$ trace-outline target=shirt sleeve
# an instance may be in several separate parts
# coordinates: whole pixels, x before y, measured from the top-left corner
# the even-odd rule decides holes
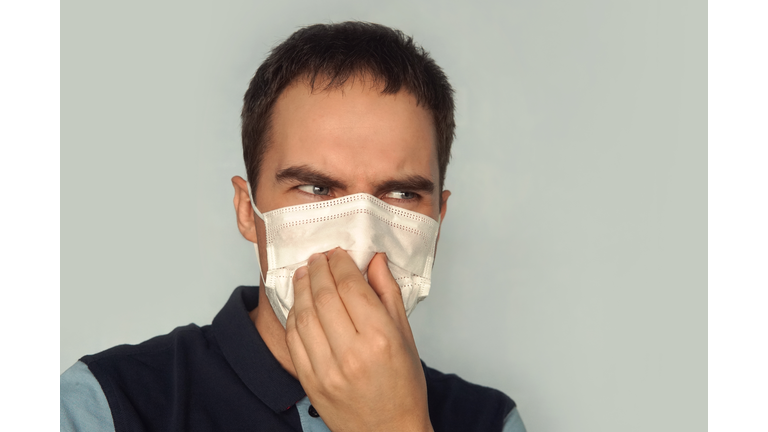
[[[115,430],[109,404],[99,383],[84,363],[78,361],[60,376],[60,431],[65,432],[114,432]]]
[[[505,419],[502,432],[526,432],[526,429],[520,417],[516,406],[507,416]]]

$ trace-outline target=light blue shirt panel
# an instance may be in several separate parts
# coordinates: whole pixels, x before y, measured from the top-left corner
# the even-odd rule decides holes
[[[305,397],[297,402],[296,406],[299,412],[302,429],[303,432],[331,432],[320,417],[313,417],[309,415],[308,410],[311,404],[310,403],[308,397]]]
[[[527,432],[518,411],[516,406],[507,416],[505,419],[503,427],[503,432]]]
[[[111,413],[106,397],[100,385],[85,363],[78,361],[60,376],[60,431],[65,432],[111,432],[115,430]]]
[[[296,404],[300,417],[302,429],[303,432],[331,432],[320,417],[313,417],[309,415],[308,410],[311,405],[308,398],[306,396],[298,402]],[[504,423],[503,432],[526,432],[525,427],[520,417],[516,407],[506,416]]]
[[[99,383],[85,364],[78,361],[60,376],[60,427],[62,432],[114,432],[115,430],[110,409],[107,400]],[[309,415],[308,410],[310,406],[309,398],[305,397],[296,403],[303,432],[331,432],[320,417],[313,417]],[[527,432],[516,407],[505,418],[503,432]]]

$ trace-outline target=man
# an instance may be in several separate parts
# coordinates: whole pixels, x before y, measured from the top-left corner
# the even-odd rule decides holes
[[[63,430],[106,430],[449,431],[488,430],[525,431],[513,401],[502,393],[430,369],[420,361],[406,315],[428,294],[435,249],[451,192],[442,189],[454,134],[453,92],[443,72],[423,50],[401,33],[376,24],[350,22],[302,28],[275,48],[256,73],[244,98],[242,136],[248,180],[232,178],[238,227],[243,237],[255,244],[262,276],[261,287],[239,287],[210,326],[188,325],[135,346],[120,346],[83,358],[61,376],[61,425]]]

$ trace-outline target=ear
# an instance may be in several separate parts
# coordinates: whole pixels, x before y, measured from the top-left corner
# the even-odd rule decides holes
[[[254,218],[255,216],[251,206],[251,202],[248,191],[248,184],[241,176],[236,176],[231,179],[235,192],[233,201],[237,218],[238,228],[242,236],[247,240],[253,243],[257,243],[256,226]]]
[[[438,230],[437,242],[439,242],[440,233],[440,229],[445,218],[447,211],[447,201],[451,194],[450,190],[444,190],[441,195],[440,222],[440,226]]]

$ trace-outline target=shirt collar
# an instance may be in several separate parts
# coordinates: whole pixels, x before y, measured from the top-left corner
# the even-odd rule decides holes
[[[287,410],[306,395],[300,383],[283,368],[267,347],[250,318],[249,312],[258,305],[259,287],[247,286],[240,286],[232,293],[231,297],[212,322],[212,328],[216,338],[227,361],[247,387],[266,405],[277,413]]]

